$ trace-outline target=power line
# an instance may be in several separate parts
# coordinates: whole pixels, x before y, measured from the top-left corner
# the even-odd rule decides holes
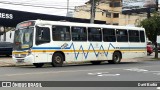
[[[29,4],[34,5],[32,4],[37,5],[48,6],[52,5],[53,6],[66,7],[68,6],[66,4],[65,6],[66,2],[63,6],[62,3],[48,3],[51,5],[48,5],[43,3],[37,4],[33,4],[37,2],[32,2],[34,3],[20,3],[22,4]],[[69,5],[69,7],[75,7],[75,5],[71,6],[73,5]],[[11,2],[14,3],[18,3],[20,2]],[[29,0],[29,1],[30,1],[31,0]]]
[[[50,6],[46,6],[38,5],[34,5],[27,3],[18,3],[8,2],[0,1],[1,4],[6,4],[15,5],[24,6],[37,7],[44,8],[48,8],[61,9],[68,9],[66,8],[62,8]],[[70,10],[74,10],[76,9],[68,8]]]
[[[36,5],[35,5],[28,3],[23,3],[13,2],[15,3],[11,2],[0,1],[1,4],[8,4],[13,5],[26,6],[34,7],[47,8],[61,9],[67,9],[67,6],[66,8],[62,8],[50,6]],[[81,11],[90,12],[90,10],[85,9],[87,10],[81,9],[77,10],[77,9],[68,8],[68,10],[75,10],[77,12]],[[104,12],[103,9],[97,8],[98,9],[101,11],[95,11],[98,12]],[[58,6],[58,5],[57,4],[57,6]]]
[[[0,1],[1,2],[7,3],[18,4],[25,4],[34,5],[32,4],[37,5],[35,4],[34,3],[38,3],[36,2],[31,0],[27,0],[24,2],[30,2],[30,3],[26,3],[14,2],[4,1]],[[67,2],[57,2],[59,3],[53,2],[55,3],[48,3],[51,4],[53,6],[57,6],[66,7],[68,5],[63,5],[61,4],[66,4]],[[46,4],[43,3],[37,2],[41,4],[37,4],[39,5],[40,5],[44,6]],[[77,6],[72,4],[70,6],[70,7],[74,7]],[[70,3],[80,3],[82,2],[68,2]],[[83,1],[83,3],[84,3],[84,2]],[[72,5],[73,5],[74,6],[72,6]],[[32,2],[32,3],[31,3],[31,2]]]

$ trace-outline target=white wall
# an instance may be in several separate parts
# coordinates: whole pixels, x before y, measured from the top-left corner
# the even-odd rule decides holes
[[[7,32],[6,33],[6,42],[13,42],[14,36],[14,32],[16,31],[9,31]],[[0,36],[0,41],[4,41],[4,34]],[[10,36],[11,33],[11,38]]]
[[[157,43],[160,43],[160,36],[157,36]]]

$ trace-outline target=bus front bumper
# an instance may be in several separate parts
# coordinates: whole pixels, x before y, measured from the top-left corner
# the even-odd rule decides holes
[[[34,56],[32,55],[28,55],[24,57],[16,57],[14,54],[12,57],[13,61],[17,64],[33,64],[34,62]]]

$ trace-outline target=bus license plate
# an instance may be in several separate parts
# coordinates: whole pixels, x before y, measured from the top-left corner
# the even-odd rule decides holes
[[[20,63],[24,62],[24,59],[18,59],[17,62]]]

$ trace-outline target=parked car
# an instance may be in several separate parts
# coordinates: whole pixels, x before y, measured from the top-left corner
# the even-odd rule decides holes
[[[13,43],[9,42],[0,42],[0,55],[4,55],[8,56],[12,55],[12,53]]]
[[[153,49],[152,45],[147,45],[147,55],[149,55],[153,53]]]

